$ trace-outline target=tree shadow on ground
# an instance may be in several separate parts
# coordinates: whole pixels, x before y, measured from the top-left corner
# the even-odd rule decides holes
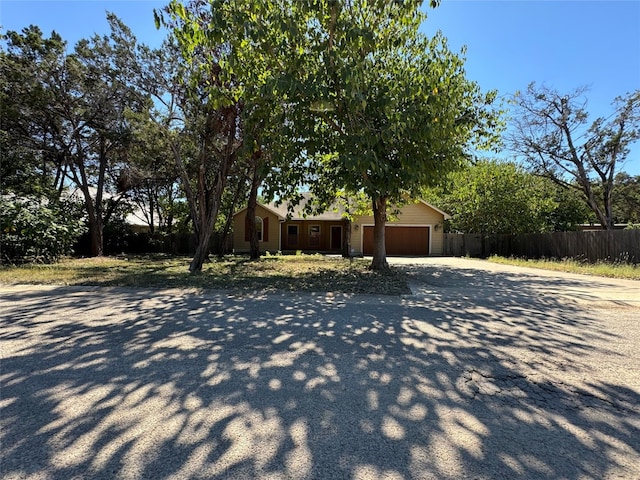
[[[413,280],[427,286],[422,294],[405,298],[332,295],[242,295],[130,289],[79,288],[11,289],[4,292],[0,331],[2,343],[1,395],[2,457],[0,473],[3,478],[176,478],[362,479],[555,478],[635,478],[640,466],[640,394],[624,375],[610,379],[595,366],[599,361],[638,370],[638,357],[625,358],[618,347],[626,332],[606,327],[596,313],[542,294],[534,279],[514,281],[501,275],[440,268],[437,275]]]

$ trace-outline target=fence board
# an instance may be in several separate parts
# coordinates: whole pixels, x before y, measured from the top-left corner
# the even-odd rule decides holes
[[[484,236],[477,234],[445,234],[444,243],[444,255],[457,256],[486,257],[490,255],[511,256],[530,258],[572,258],[591,262],[602,261],[615,261],[635,264],[640,263],[640,230],[613,230],[609,231],[591,231],[559,232],[517,235],[490,235]]]

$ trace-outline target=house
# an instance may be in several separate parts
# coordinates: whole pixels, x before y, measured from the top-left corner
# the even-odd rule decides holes
[[[337,206],[321,214],[303,216],[302,207],[297,207],[289,217],[286,203],[278,206],[274,203],[264,204],[256,205],[256,226],[261,251],[278,252],[306,252],[341,253],[343,245],[346,240],[346,229],[350,229],[350,251],[353,256],[373,255],[373,232],[374,220],[372,215],[360,216],[349,222],[343,218],[343,210]],[[424,201],[420,200],[403,206],[392,221],[388,221],[385,233],[387,255],[425,256],[432,255],[442,255],[444,238],[443,223],[449,215]],[[246,253],[250,249],[245,208],[234,215],[233,230],[233,248],[236,253]]]

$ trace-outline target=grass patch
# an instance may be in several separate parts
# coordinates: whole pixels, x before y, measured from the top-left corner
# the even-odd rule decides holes
[[[488,260],[495,263],[537,268],[548,270],[599,276],[626,279],[640,280],[640,266],[618,262],[614,263],[600,262],[593,264],[578,261],[573,259],[553,260],[544,259],[536,260],[523,259],[508,257],[491,256]]]
[[[148,256],[110,257],[75,259],[63,259],[59,263],[47,265],[33,264],[17,266],[0,266],[0,284],[38,284],[173,288],[217,289],[244,292],[268,292],[287,291],[353,293],[388,295],[410,294],[403,272],[393,268],[384,272],[368,271],[369,261],[361,259],[348,260],[318,255],[266,256],[257,261],[251,261],[245,257],[227,257],[204,264],[201,274],[190,275],[188,268],[191,258],[158,255]]]

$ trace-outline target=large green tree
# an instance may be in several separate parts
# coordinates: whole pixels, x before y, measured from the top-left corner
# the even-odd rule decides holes
[[[39,28],[31,25],[20,33],[11,31],[1,37],[4,45],[0,54],[0,146],[1,150],[0,173],[0,186],[3,193],[13,192],[19,195],[55,195],[55,191],[62,187],[64,163],[59,160],[60,156],[54,145],[53,139],[60,126],[60,116],[49,115],[47,110],[54,101],[54,96],[48,84],[58,81],[60,67],[64,64],[66,43],[54,31],[49,38],[44,37]]]
[[[418,32],[425,15],[420,10],[421,1],[399,2],[352,0],[289,1],[285,0],[191,1],[186,8],[178,2],[171,2],[169,11],[177,22],[173,29],[187,58],[200,49],[217,51],[201,67],[217,63],[222,81],[209,83],[207,96],[218,105],[241,102],[243,126],[267,126],[272,128],[244,129],[244,133],[252,132],[252,141],[244,143],[245,153],[255,160],[252,195],[263,179],[269,182],[266,189],[269,194],[294,195],[295,186],[307,184],[323,204],[339,190],[362,191],[370,198],[376,220],[373,268],[387,268],[384,240],[387,202],[397,203],[465,161],[470,144],[495,139],[496,115],[486,107],[493,101],[493,94],[482,95],[476,85],[466,79],[461,56],[450,52],[442,35],[429,40]],[[285,146],[273,141],[278,137],[290,140]]]
[[[513,163],[490,160],[483,160],[463,169],[449,174],[445,186],[426,190],[423,197],[452,215],[449,225],[451,230],[464,233],[491,234],[513,234],[575,229],[576,225],[586,220],[588,213],[579,199],[572,198],[548,180],[534,175]]]
[[[130,112],[127,117],[131,126],[132,139],[127,158],[126,164],[120,169],[117,180],[117,188],[119,192],[124,194],[129,202],[136,206],[136,210],[148,226],[149,232],[153,235],[157,233],[172,233],[182,195],[179,182],[179,176],[173,158],[169,141],[169,136],[165,135],[165,129],[150,119],[148,112],[134,114]]]
[[[386,269],[385,226],[388,206],[418,195],[422,188],[435,182],[449,171],[458,168],[468,159],[471,145],[483,147],[495,142],[498,128],[497,114],[489,108],[495,93],[483,95],[477,85],[466,78],[463,57],[450,51],[445,38],[440,34],[428,39],[418,31],[426,15],[419,9],[421,2],[371,2],[355,1],[317,1],[308,24],[309,54],[303,93],[308,96],[298,103],[308,110],[306,128],[300,136],[308,139],[308,152],[313,159],[316,181],[310,185],[317,196],[343,188],[349,191],[362,191],[370,200],[375,221],[372,269]]]
[[[55,32],[49,39],[43,38],[39,28],[32,26],[24,29],[22,33],[8,32],[6,39],[6,51],[2,51],[3,101],[2,117],[3,145],[10,151],[12,178],[22,176],[22,166],[40,165],[36,170],[44,177],[48,177],[46,183],[61,193],[64,187],[77,188],[84,203],[90,234],[92,255],[103,255],[103,228],[111,210],[104,207],[107,193],[115,194],[114,180],[125,159],[130,137],[130,131],[125,116],[126,109],[139,110],[146,101],[133,87],[132,82],[135,59],[132,54],[135,39],[129,29],[113,15],[107,15],[112,30],[109,36],[97,36],[78,42],[72,53],[67,53],[65,44]]]
[[[149,65],[144,81],[147,90],[152,93],[157,105],[150,112],[152,120],[165,132],[189,207],[190,215],[196,239],[196,251],[188,269],[193,273],[200,272],[209,255],[211,240],[227,185],[242,146],[243,131],[241,121],[241,113],[244,107],[236,94],[237,80],[227,75],[224,45],[199,43],[197,47],[183,38],[189,20],[184,6],[176,1],[163,11],[156,12],[157,24],[163,23],[172,29],[173,34],[160,49],[147,51],[144,63]],[[197,2],[200,7],[204,2]]]
[[[630,152],[629,146],[640,138],[640,89],[614,100],[614,113],[608,118],[597,118],[590,124],[586,107],[585,86],[565,94],[554,89],[532,83],[525,92],[514,96],[515,114],[510,142],[512,149],[523,158],[533,172],[551,179],[559,185],[579,191],[603,228],[612,229],[614,224],[613,196],[616,173]]]
[[[248,192],[247,224],[250,234],[251,253],[253,258],[260,256],[255,217],[255,208],[259,188],[268,180],[267,192],[270,196],[291,189],[290,185],[299,183],[303,170],[294,168],[296,156],[285,153],[294,143],[295,135],[289,135],[284,131],[290,129],[285,120],[293,71],[297,73],[296,59],[305,52],[295,43],[303,39],[298,33],[302,11],[294,2],[233,0],[229,1],[213,0],[208,2],[193,0],[184,5],[178,1],[171,2],[165,10],[156,13],[158,22],[169,25],[181,49],[186,71],[202,96],[198,101],[210,105],[215,109],[236,108],[237,116],[231,170],[246,173]],[[236,182],[236,187],[241,187],[243,182]],[[192,270],[197,270],[197,265],[192,263]]]

